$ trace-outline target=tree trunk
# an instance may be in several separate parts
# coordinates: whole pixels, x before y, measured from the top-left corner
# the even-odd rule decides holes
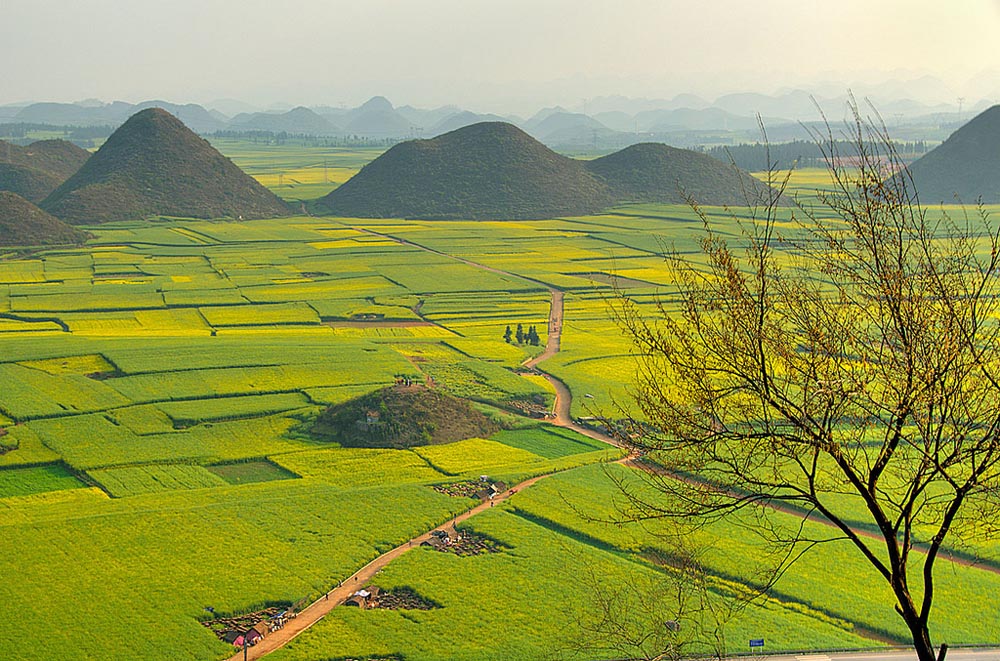
[[[914,648],[917,654],[918,661],[937,661],[935,653],[931,642],[928,628],[925,622],[921,622],[919,617],[908,617],[904,614],[904,619],[912,635]]]

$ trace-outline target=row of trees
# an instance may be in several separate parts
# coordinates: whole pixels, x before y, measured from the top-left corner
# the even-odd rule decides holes
[[[320,136],[309,134],[292,133],[285,131],[273,131],[254,129],[228,129],[215,131],[210,137],[246,140],[254,144],[267,144],[280,145],[291,144],[315,147],[390,147],[403,140],[400,138],[382,138],[354,135],[332,136]]]
[[[853,142],[848,139],[834,140],[833,145],[819,145],[814,141],[798,140],[777,144],[758,143],[708,147],[703,150],[707,154],[725,162],[732,162],[740,168],[754,172],[763,172],[774,166],[780,169],[811,167],[827,167],[826,159],[831,152],[831,146],[839,153],[851,153],[854,149]],[[894,142],[891,147],[898,154],[908,158],[920,156],[928,151],[928,145],[924,140],[903,142]],[[879,151],[878,145],[873,143],[864,147],[869,151]]]
[[[532,346],[539,346],[540,342],[540,338],[534,325],[530,325],[527,331],[524,330],[523,325],[519,323],[516,327],[516,332],[512,332],[511,326],[507,325],[504,333],[503,338],[506,343],[511,344],[513,339],[519,345],[524,344],[528,344]]]

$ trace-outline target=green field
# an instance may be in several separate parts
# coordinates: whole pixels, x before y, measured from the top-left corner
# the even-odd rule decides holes
[[[539,366],[568,384],[578,418],[627,406],[634,365],[629,344],[610,318],[616,287],[644,310],[670,309],[672,288],[661,254],[666,246],[694,255],[701,223],[688,208],[640,205],[590,217],[517,222],[370,220],[308,216],[237,223],[177,219],[96,225],[86,246],[0,258],[0,592],[12,635],[0,636],[0,659],[124,659],[160,656],[220,660],[233,651],[198,623],[208,606],[223,614],[314,598],[384,551],[449,520],[476,502],[439,493],[432,486],[490,477],[507,481],[558,472],[470,522],[467,528],[502,542],[506,552],[464,558],[423,549],[407,554],[379,576],[383,587],[408,586],[444,607],[416,613],[338,609],[275,659],[340,659],[395,655],[408,659],[538,658],[578,647],[594,589],[615,589],[630,580],[669,581],[669,571],[649,560],[660,542],[654,530],[600,525],[579,512],[611,517],[616,495],[607,475],[629,476],[628,469],[608,463],[620,453],[586,437],[515,415],[526,403],[545,409],[553,403],[553,388],[541,378],[514,372],[544,347],[504,342],[505,326],[535,326],[545,344],[552,287],[565,292],[562,351]],[[902,640],[901,623],[880,598],[882,588],[844,548],[828,545],[795,567],[767,601],[730,623],[729,640],[765,634],[777,650],[864,647]],[[400,382],[426,383],[474,401],[490,415],[516,423],[490,438],[403,450],[346,449],[311,438],[308,427],[324,407]],[[287,200],[314,200],[376,156],[378,151],[260,145],[223,139],[216,145]],[[996,609],[1000,583],[992,569],[941,563],[936,632],[950,643],[1000,643],[1000,629],[960,619],[960,599],[975,599],[986,613]],[[747,583],[761,549],[734,528],[706,531],[713,596],[720,600]],[[803,192],[823,183],[816,172],[805,172],[792,180]],[[720,220],[720,234],[735,237],[732,220]],[[594,648],[590,658],[613,658],[615,650]]]
[[[4,469],[0,470],[0,498],[6,498],[79,488],[85,485],[63,465],[57,464],[29,467]]]

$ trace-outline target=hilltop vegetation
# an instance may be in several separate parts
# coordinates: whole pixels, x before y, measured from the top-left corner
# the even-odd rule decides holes
[[[35,203],[40,202],[83,165],[90,156],[89,152],[65,140],[42,140],[23,147],[0,140],[0,190],[13,192]]]
[[[319,201],[321,205],[338,215],[375,218],[494,219],[537,219],[590,214],[624,202],[682,203],[684,191],[705,205],[738,204],[745,202],[744,187],[756,193],[765,187],[744,172],[702,154],[658,144],[640,144],[591,162],[579,161],[559,155],[511,124],[496,122],[484,122],[461,128],[429,140],[414,140],[397,145],[362,169],[357,175]]]
[[[685,204],[688,196],[703,205],[722,205],[743,203],[746,194],[757,195],[766,191],[766,185],[734,166],[725,164],[707,155],[658,143],[640,143],[587,163],[588,168],[608,183],[616,200],[625,201],[676,204]]]
[[[587,172],[581,163],[557,154],[512,125],[498,122],[484,122],[465,127],[428,140],[415,140],[398,144],[366,166],[354,177],[319,201],[333,213],[345,216],[462,219],[535,219],[570,214],[584,215],[610,206],[611,199],[606,185]]]
[[[250,177],[165,110],[151,108],[137,113],[124,123],[82,167],[42,202],[41,206],[48,212],[73,224],[97,223],[159,215],[204,218],[232,217],[249,219],[285,215],[289,210],[277,197]]]
[[[338,442],[343,447],[398,448],[447,443],[478,437],[485,437],[499,431],[499,427],[480,412],[472,408],[468,402],[427,387],[414,385],[389,387],[329,408],[317,420],[313,428],[313,434]]]
[[[956,131],[942,144],[911,164],[910,169],[916,189],[924,204],[955,203],[956,199],[966,203],[973,203],[981,198],[984,203],[1000,203],[1000,105],[995,105],[978,115]]]
[[[88,236],[85,232],[70,226],[53,217],[16,193],[0,190],[0,246],[30,246],[76,244],[82,243]]]
[[[0,141],[0,162],[10,164],[27,166],[60,176],[64,179],[75,173],[90,158],[90,153],[68,141],[59,139],[37,141],[23,147],[4,141]]]

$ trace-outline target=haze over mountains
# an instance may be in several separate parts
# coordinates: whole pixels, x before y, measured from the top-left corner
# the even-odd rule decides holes
[[[639,99],[608,95],[582,101],[570,107],[553,106],[524,117],[501,113],[477,112],[453,106],[423,109],[405,105],[397,107],[379,95],[354,108],[323,106],[262,110],[230,100],[218,101],[219,108],[148,100],[134,105],[118,101],[111,103],[89,100],[76,103],[40,103],[0,106],[0,123],[20,123],[65,126],[118,126],[138,110],[156,106],[168,110],[198,134],[209,134],[218,131],[263,131],[301,135],[348,137],[379,140],[394,140],[433,136],[482,121],[505,121],[513,123],[547,145],[564,149],[613,149],[644,141],[668,141],[676,145],[697,145],[695,138],[678,134],[705,132],[738,132],[750,140],[756,138],[758,113],[770,130],[801,133],[799,121],[811,122],[821,118],[817,106],[834,122],[843,117],[847,94],[816,95],[798,88],[773,94],[733,93],[710,100],[690,94],[679,94],[669,99]],[[969,101],[967,105],[922,102],[908,97],[904,88],[883,96],[876,106],[882,116],[895,122],[954,123],[992,105],[988,100]]]
[[[657,143],[638,143],[594,160],[577,160],[558,154],[510,122],[488,121],[460,127],[431,139],[413,139],[396,144],[316,203],[330,213],[349,217],[453,219],[536,219],[596,213],[623,203],[685,203],[689,198],[706,205],[738,205],[767,193],[767,187],[747,173],[706,154]],[[81,239],[55,224],[55,217],[76,225],[159,216],[247,219],[284,216],[289,207],[165,110],[148,107],[129,118],[93,155],[63,140],[39,141],[24,147],[0,141],[0,190],[5,190],[6,237],[15,236],[21,218],[27,219],[20,240],[39,241],[45,230],[58,242]],[[962,201],[1000,202],[1000,105],[981,113],[912,165],[913,178],[925,204]],[[536,114],[524,124],[536,132],[551,130],[598,131],[594,118],[552,107]],[[406,121],[387,100],[379,98],[341,116],[348,124],[371,123],[389,114]],[[322,116],[304,107],[289,112],[313,122],[326,122]],[[463,120],[478,116],[462,112]],[[260,118],[249,114],[246,124]]]

